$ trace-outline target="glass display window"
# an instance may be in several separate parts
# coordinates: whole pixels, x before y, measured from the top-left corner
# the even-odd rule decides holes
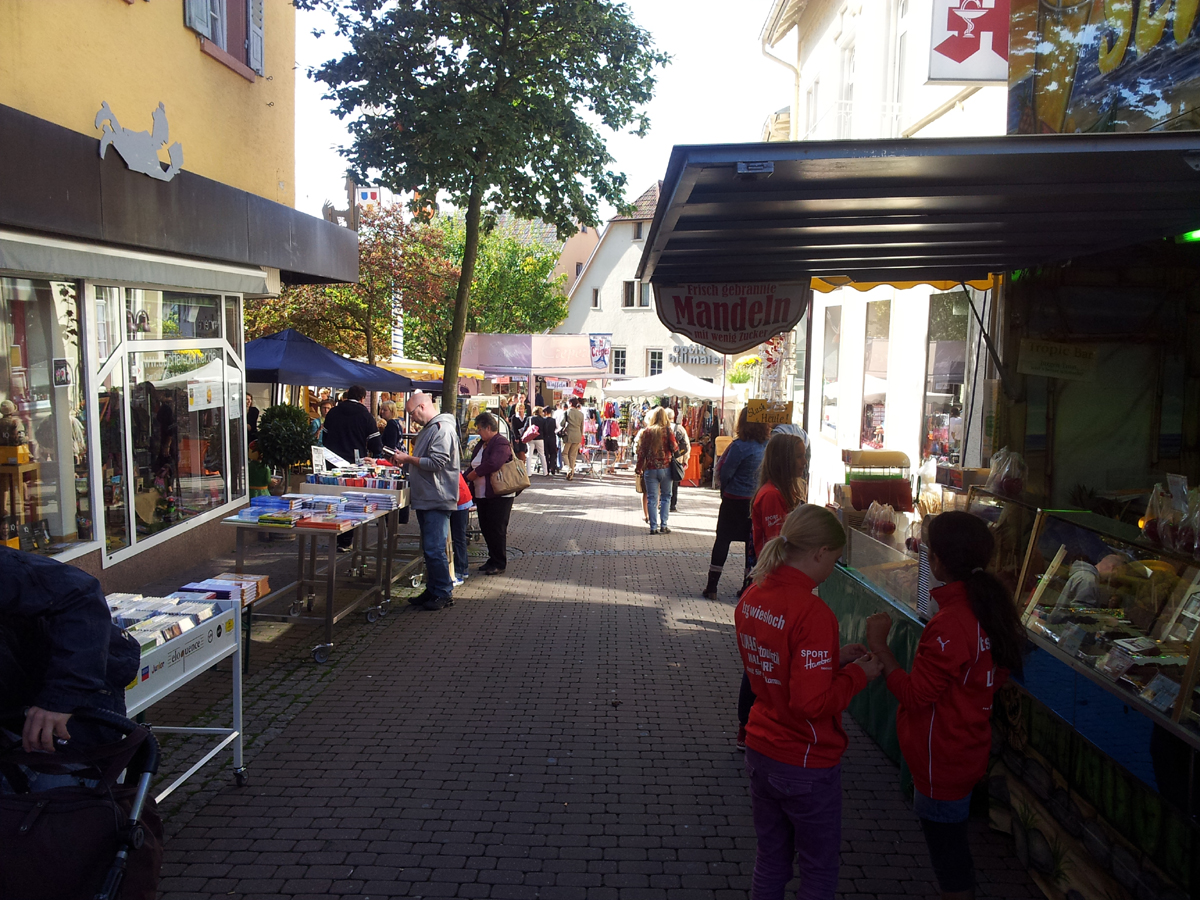
[[[127,288],[125,292],[126,337],[132,341],[220,339],[222,335],[222,296],[169,291]]]
[[[836,439],[838,422],[838,386],[840,358],[840,346],[842,311],[841,306],[832,306],[825,309],[822,373],[821,430]]]
[[[1200,644],[1200,561],[1146,542],[1135,527],[1083,511],[1041,511],[1038,516],[1024,565],[1023,586],[1018,602],[1028,631],[1035,643],[1192,744],[1200,747],[1200,717],[1194,695]]]
[[[125,405],[124,374],[122,367],[113,364],[98,385],[97,412],[99,440],[98,476],[100,480],[103,515],[102,521],[106,552],[111,554],[131,546],[132,542],[130,507],[127,498],[126,412]]]
[[[0,540],[10,546],[47,555],[62,553],[93,539],[90,485],[88,422],[84,391],[79,284],[68,280],[0,277],[0,527]]]
[[[892,300],[869,301],[866,306],[866,318],[862,407],[860,444],[862,449],[883,449],[885,442],[885,423]]]
[[[224,299],[225,331],[225,339],[233,353],[238,359],[242,358],[244,352],[243,345],[243,323],[241,298],[236,295],[226,295]]]
[[[941,462],[961,463],[965,401],[965,385],[969,308],[966,295],[958,293],[933,293],[929,300],[928,342],[922,437],[922,459],[935,458]]]

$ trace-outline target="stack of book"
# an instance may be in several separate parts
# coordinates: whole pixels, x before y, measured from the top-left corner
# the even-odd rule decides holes
[[[394,494],[353,491],[347,491],[342,495],[352,501],[372,502],[377,510],[391,511],[399,507],[399,498]]]
[[[251,498],[250,503],[251,507],[258,507],[273,510],[287,510],[299,508],[301,502],[303,497],[299,495],[290,494],[277,497],[275,496],[258,496]]]
[[[305,516],[304,512],[297,510],[272,510],[258,516],[257,522],[260,526],[269,527],[292,528]]]
[[[244,595],[247,603],[262,598],[270,593],[268,576],[244,573],[240,575],[233,573],[222,573],[213,577],[218,580],[238,582],[242,583],[246,588]]]
[[[211,593],[216,599],[231,600],[244,604],[247,592],[252,593],[256,590],[254,586],[240,582],[228,581],[217,579],[205,579],[205,580],[184,585],[179,589],[183,592],[196,593]]]
[[[145,597],[141,595],[114,594],[107,597],[113,622],[126,629],[144,651],[160,645],[192,629],[221,611],[217,604],[207,600],[181,601],[175,597]]]
[[[327,514],[315,514],[298,522],[298,527],[319,529],[333,531],[345,531],[354,527],[357,520],[343,516]]]

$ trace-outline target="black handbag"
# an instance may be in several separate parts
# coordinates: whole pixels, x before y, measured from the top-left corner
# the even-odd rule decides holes
[[[672,457],[671,464],[671,479],[674,481],[681,481],[684,479],[685,467],[682,461],[676,457]]]

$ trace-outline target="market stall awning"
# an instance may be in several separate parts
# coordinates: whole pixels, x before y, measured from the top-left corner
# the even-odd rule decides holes
[[[603,392],[605,397],[613,397],[656,398],[666,396],[684,397],[694,399],[718,399],[723,395],[720,386],[691,374],[678,366],[666,370],[657,375],[614,382],[605,387]]]
[[[444,366],[438,363],[404,358],[393,358],[386,360],[379,360],[376,365],[387,370],[398,373],[419,381],[441,380],[444,372]],[[468,378],[481,379],[485,377],[485,373],[481,370],[460,365],[459,374],[460,378]]]
[[[986,279],[989,275],[1060,261],[1200,229],[1200,132],[1138,133],[675,146],[637,275],[660,285],[705,282],[798,282],[812,278],[893,283]]]
[[[342,388],[357,385],[372,390],[407,392],[413,390],[413,381],[405,376],[374,366],[343,357],[295,330],[287,329],[249,342],[245,346],[246,380],[251,383],[272,383],[290,385],[322,385]]]

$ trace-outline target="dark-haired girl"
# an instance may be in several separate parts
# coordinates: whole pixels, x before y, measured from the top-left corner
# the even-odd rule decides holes
[[[967,830],[971,791],[986,771],[991,743],[992,696],[1009,671],[1020,671],[1025,636],[1012,598],[997,579],[986,571],[994,543],[985,522],[964,512],[946,512],[931,521],[928,542],[932,575],[943,584],[932,593],[940,609],[925,626],[910,673],[901,667],[886,644],[891,618],[884,612],[869,617],[866,635],[871,652],[883,663],[888,688],[898,700],[897,729],[901,750],[915,782],[914,811],[920,820],[943,900],[970,900],[974,895],[974,877]]]

